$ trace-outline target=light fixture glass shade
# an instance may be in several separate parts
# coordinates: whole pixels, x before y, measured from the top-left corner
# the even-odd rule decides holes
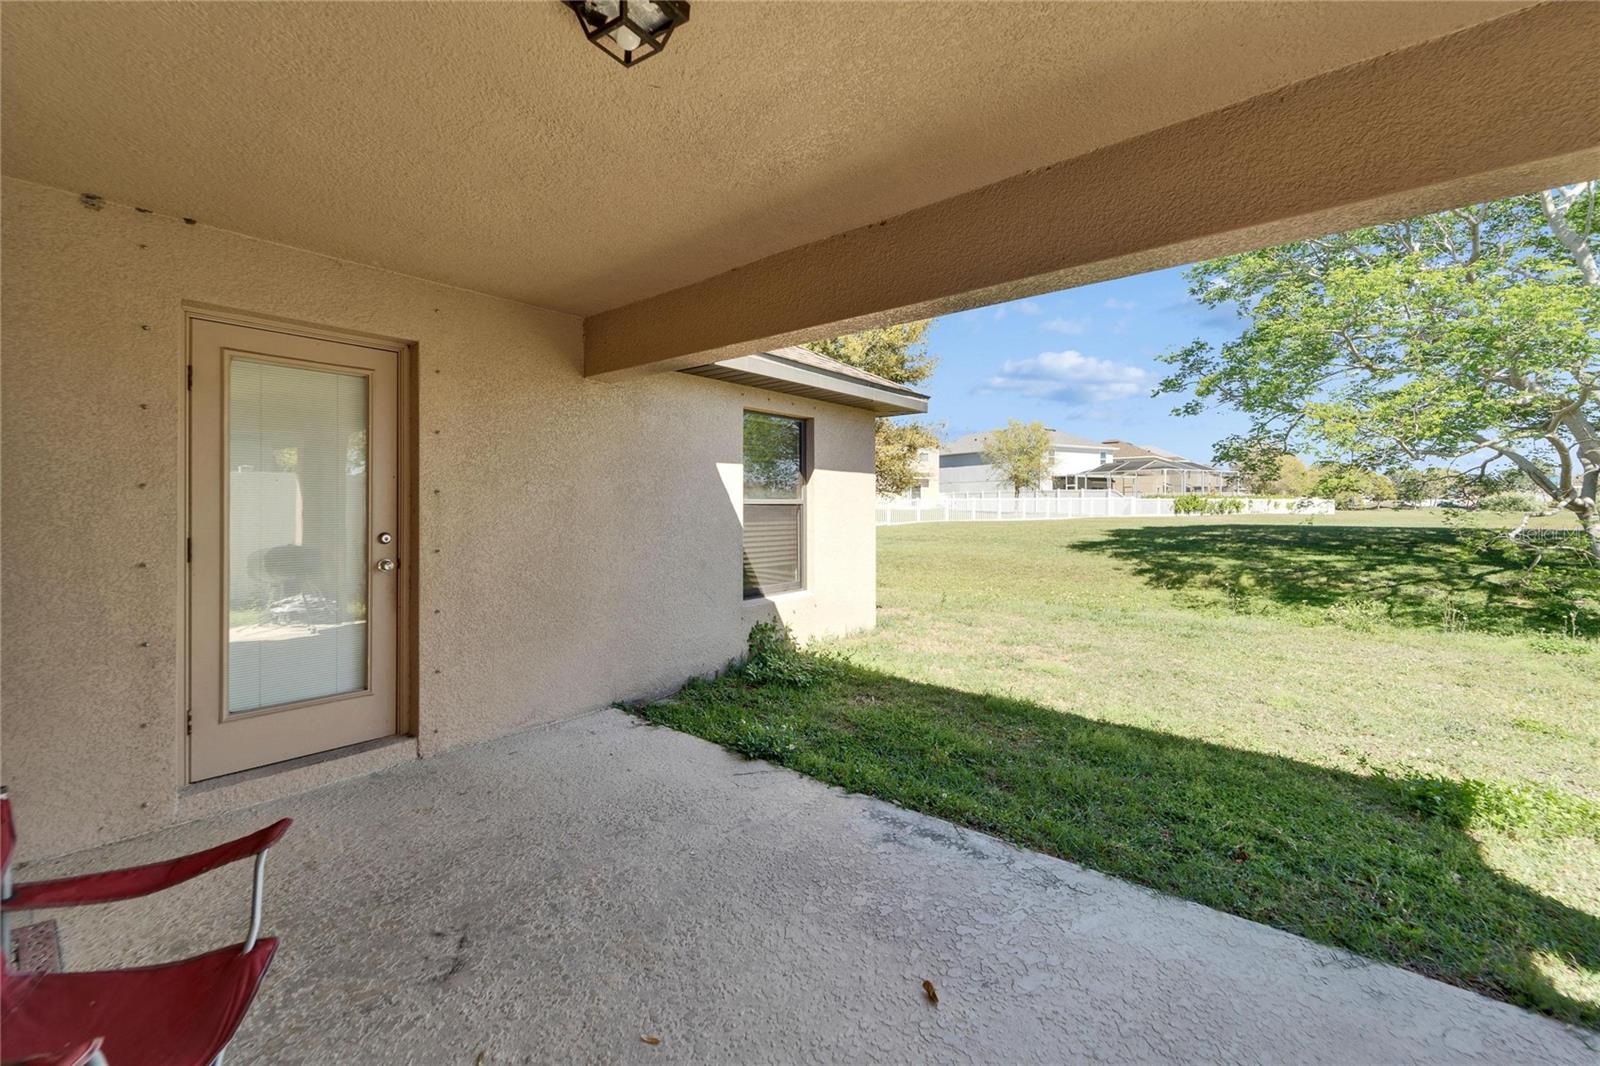
[[[671,21],[670,17],[655,0],[633,0],[629,5],[631,18],[639,25],[653,33],[667,26]]]
[[[624,66],[632,66],[663,50],[673,30],[688,20],[690,4],[681,0],[564,0],[575,14],[587,38]]]

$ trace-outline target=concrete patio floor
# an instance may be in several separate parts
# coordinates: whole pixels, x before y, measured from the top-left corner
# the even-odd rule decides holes
[[[261,995],[229,1053],[229,1063],[797,1062],[992,1062],[1571,1063],[1600,1061],[1594,1036],[1486,998],[1141,888],[725,752],[705,742],[604,711],[250,810],[27,868],[23,879],[151,859],[207,845],[287,814],[297,823],[269,860],[266,931],[284,941]],[[246,923],[248,867],[241,864],[156,899],[61,915],[70,968],[175,957],[239,939]],[[937,1007],[923,998],[924,978],[938,988]]]

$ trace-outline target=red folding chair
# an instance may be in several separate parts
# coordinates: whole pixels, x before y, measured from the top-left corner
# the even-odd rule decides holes
[[[205,1066],[222,1061],[224,1051],[253,1000],[278,945],[275,938],[259,938],[266,852],[291,826],[286,818],[250,835],[195,854],[138,867],[27,884],[12,884],[11,859],[16,837],[8,795],[0,788],[0,986],[0,1060],[4,1063],[108,1063],[112,1066]],[[250,929],[246,942],[181,961],[119,970],[53,973],[14,972],[10,966],[6,916],[13,910],[77,906],[130,899],[152,894],[252,855],[255,859]]]
[[[6,1066],[109,1066],[101,1051],[102,1042],[99,1038],[73,1046],[61,1055],[36,1055],[18,1060],[7,1060]]]

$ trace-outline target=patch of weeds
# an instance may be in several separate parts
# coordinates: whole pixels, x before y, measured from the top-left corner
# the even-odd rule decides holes
[[[1224,595],[1228,609],[1235,614],[1249,614],[1253,600],[1252,595],[1255,588],[1255,580],[1251,573],[1240,571],[1231,575],[1224,583]]]
[[[1323,616],[1328,622],[1356,632],[1371,632],[1377,627],[1387,621],[1387,611],[1382,603],[1372,600],[1355,599],[1336,603],[1324,609]]]
[[[799,735],[792,725],[784,722],[772,723],[759,720],[739,719],[736,726],[724,740],[724,746],[749,758],[781,763],[796,750]]]
[[[1567,731],[1557,726],[1535,719],[1524,717],[1519,717],[1511,720],[1511,726],[1519,731],[1546,736],[1566,738],[1572,736]]]
[[[1571,656],[1589,655],[1597,645],[1594,641],[1575,636],[1551,634],[1532,638],[1528,641],[1530,648],[1543,654]]]
[[[739,677],[757,686],[772,685],[807,689],[825,679],[832,661],[831,655],[800,648],[788,627],[780,622],[764,621],[753,626],[749,635],[747,657],[734,668]]]

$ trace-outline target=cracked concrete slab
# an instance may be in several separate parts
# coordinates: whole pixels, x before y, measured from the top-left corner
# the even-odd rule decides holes
[[[606,710],[252,809],[28,868],[25,879],[143,861],[208,845],[287,814],[297,823],[269,861],[265,929],[284,943],[228,1063],[861,1062],[1600,1063],[1596,1035],[1418,976],[1004,844],[992,838],[728,754],[707,743]],[[247,920],[248,868],[241,864],[154,899],[59,915],[70,968],[175,958],[241,938]]]

